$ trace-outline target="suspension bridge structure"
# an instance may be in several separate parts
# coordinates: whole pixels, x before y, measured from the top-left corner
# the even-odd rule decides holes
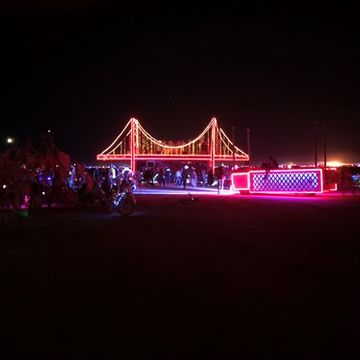
[[[249,155],[235,145],[218,125],[217,119],[214,116],[204,130],[193,140],[185,142],[157,140],[145,130],[137,119],[131,118],[120,133],[110,145],[97,156],[97,160],[106,161],[124,161],[129,162],[131,169],[136,171],[136,160],[155,161],[207,162],[209,167],[214,170],[217,162],[238,162],[249,161]]]

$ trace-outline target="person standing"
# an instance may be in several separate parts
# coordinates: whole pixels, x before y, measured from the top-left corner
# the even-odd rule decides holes
[[[192,187],[197,187],[197,183],[198,179],[196,171],[193,167],[191,173],[191,183]]]
[[[159,168],[161,169],[159,170],[157,179],[160,186],[165,186],[165,181],[164,172],[163,168]]]
[[[214,180],[212,168],[210,168],[207,174],[207,182],[208,186],[212,186]]]
[[[175,174],[175,184],[180,187],[182,182],[182,173],[180,169],[178,169]]]
[[[182,172],[182,177],[183,189],[186,189],[188,174],[189,176],[189,166],[187,165],[185,165]]]

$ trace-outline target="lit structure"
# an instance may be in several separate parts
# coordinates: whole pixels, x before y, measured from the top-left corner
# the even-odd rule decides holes
[[[235,173],[231,174],[232,180],[232,188],[236,191],[244,191],[255,194],[258,193],[279,194],[308,193],[321,193],[324,191],[323,170],[324,169],[315,168],[311,169],[293,169],[271,170],[251,170],[247,172]]]
[[[137,119],[131,118],[121,132],[109,146],[97,156],[97,160],[108,161],[128,161],[132,170],[135,171],[137,160],[173,161],[177,160],[186,161],[206,161],[214,171],[216,162],[237,161],[249,161],[249,156],[235,145],[218,125],[216,118],[212,118],[206,128],[194,139],[190,141],[176,144],[171,141],[162,141],[155,138],[145,130]]]

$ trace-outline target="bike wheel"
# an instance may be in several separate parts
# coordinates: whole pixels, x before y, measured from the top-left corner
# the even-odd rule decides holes
[[[123,216],[128,216],[132,214],[135,208],[135,204],[133,200],[129,199],[127,199],[127,200],[120,204],[118,208],[118,212]]]

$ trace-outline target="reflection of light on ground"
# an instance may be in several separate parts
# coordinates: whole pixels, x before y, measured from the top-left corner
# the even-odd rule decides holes
[[[150,188],[137,188],[135,192],[133,192],[137,195],[185,195],[189,194],[194,195],[217,195],[215,196],[224,195],[232,195],[236,194],[235,192],[228,190],[221,190],[220,192],[216,189],[203,189],[199,190],[195,188],[177,189]]]
[[[243,199],[254,200],[259,199],[257,200],[267,201],[265,200],[272,201],[283,201],[290,202],[319,201],[325,200],[326,198],[321,195],[317,194],[317,195],[266,195],[257,194],[255,195],[241,195],[239,196]]]
[[[107,220],[129,219],[135,217],[139,217],[148,216],[149,214],[149,212],[143,211],[144,210],[139,211],[135,209],[133,213],[131,215],[127,216],[123,216],[120,214],[116,212],[114,212],[110,214],[102,213],[98,213],[94,215],[98,218],[99,218]]]
[[[294,202],[305,201],[321,201],[333,199],[339,199],[349,196],[360,199],[360,196],[355,196],[351,193],[347,194],[343,194],[338,192],[327,192],[315,194],[303,194],[299,193],[289,194],[242,194],[229,190],[221,190],[220,192],[215,188],[188,188],[184,189],[174,188],[165,188],[156,187],[152,188],[138,188],[135,192],[136,196],[146,195],[173,196],[189,196],[189,195],[218,197],[227,196],[234,197],[240,201],[245,199],[250,200],[256,199],[269,200],[290,201]]]

